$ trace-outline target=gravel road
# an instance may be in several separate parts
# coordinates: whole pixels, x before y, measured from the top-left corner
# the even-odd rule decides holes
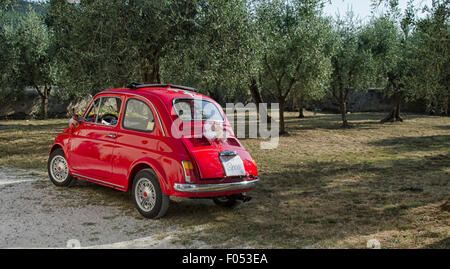
[[[129,194],[84,181],[78,180],[72,188],[59,188],[53,185],[48,178],[47,174],[39,171],[0,167],[0,248],[55,248],[78,247],[109,248],[181,248],[192,247],[196,248],[209,247],[201,242],[197,242],[192,246],[181,246],[173,242],[180,228],[176,226],[167,227],[158,220],[150,220],[142,218],[136,210]]]

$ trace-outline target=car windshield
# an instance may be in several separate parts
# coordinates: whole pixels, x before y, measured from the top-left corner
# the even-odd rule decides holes
[[[179,118],[184,121],[190,121],[194,120],[195,121],[199,120],[204,121],[222,121],[224,120],[219,110],[215,104],[209,101],[200,99],[176,99],[174,102],[174,109]]]

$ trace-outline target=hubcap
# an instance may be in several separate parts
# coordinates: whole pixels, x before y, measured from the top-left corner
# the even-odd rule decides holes
[[[135,193],[137,203],[140,208],[145,211],[151,211],[155,205],[156,201],[156,194],[155,189],[152,183],[149,179],[145,178],[141,178],[137,184],[136,190]]]
[[[68,168],[67,162],[65,158],[59,155],[56,155],[52,160],[50,166],[50,171],[52,176],[54,180],[61,183],[67,179],[69,173]]]

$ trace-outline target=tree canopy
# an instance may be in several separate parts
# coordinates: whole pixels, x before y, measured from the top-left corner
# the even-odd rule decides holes
[[[41,99],[41,118],[47,118],[48,114],[48,100],[52,88],[55,84],[58,71],[58,67],[55,57],[54,37],[53,33],[44,23],[41,15],[30,8],[26,16],[19,17],[17,20],[12,20],[3,25],[0,37],[1,41],[0,46],[1,63],[0,68],[0,84],[5,94],[16,89],[22,89],[26,87],[31,87],[37,92]]]
[[[67,1],[57,0],[30,3],[20,0],[10,0],[1,2],[0,17],[0,37],[1,83],[2,95],[27,87],[34,87],[45,104],[50,91],[63,98],[77,97],[95,93],[105,88],[122,87],[134,82],[186,84],[198,88],[223,104],[227,102],[277,102],[280,106],[280,132],[285,133],[284,112],[296,99],[301,113],[305,102],[331,97],[339,104],[343,126],[348,126],[346,116],[349,93],[373,87],[382,88],[384,95],[392,99],[392,109],[385,121],[400,120],[400,104],[405,101],[421,99],[426,100],[428,112],[448,114],[449,92],[449,0],[435,0],[422,17],[416,17],[417,9],[410,0],[407,10],[401,11],[397,0],[373,0],[373,6],[384,5],[384,14],[375,14],[369,21],[362,23],[350,16],[334,20],[322,14],[325,0],[187,0],[96,0]]]

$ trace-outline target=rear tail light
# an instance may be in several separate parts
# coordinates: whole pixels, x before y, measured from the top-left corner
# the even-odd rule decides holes
[[[188,183],[192,183],[195,181],[196,177],[195,168],[192,162],[190,161],[182,161],[182,165],[184,173],[185,182]]]
[[[207,138],[206,137],[202,137],[200,138],[190,138],[190,140],[194,147],[200,147],[209,146],[211,145]]]

